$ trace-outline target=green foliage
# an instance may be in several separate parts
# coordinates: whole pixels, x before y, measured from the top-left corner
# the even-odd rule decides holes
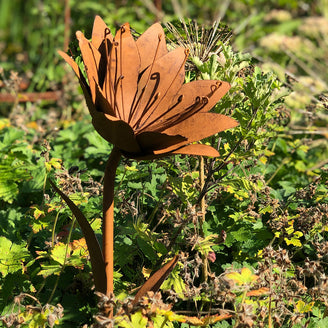
[[[31,179],[31,171],[34,169],[29,160],[31,152],[29,152],[28,145],[27,143],[17,143],[16,141],[22,138],[24,132],[17,129],[7,129],[2,135],[0,142],[0,198],[9,203],[12,203],[17,196],[18,192],[18,184],[23,181]]]
[[[1,249],[0,262],[0,272],[2,277],[6,277],[10,273],[14,273],[19,270],[23,271],[23,264],[26,260],[30,258],[30,254],[26,246],[27,245],[20,245],[12,243],[11,241],[4,237],[0,237],[0,245]]]

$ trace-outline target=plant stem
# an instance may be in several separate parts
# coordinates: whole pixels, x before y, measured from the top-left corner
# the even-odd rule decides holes
[[[50,304],[54,295],[55,292],[58,286],[59,281],[60,277],[64,270],[66,266],[67,257],[68,255],[68,251],[71,239],[72,233],[76,218],[73,215],[72,220],[72,221],[69,233],[67,240],[67,244],[66,245],[64,259],[59,275],[58,275],[51,293],[47,302],[47,304]],[[53,245],[52,246],[53,248]]]
[[[52,231],[51,247],[52,248],[54,248],[55,242],[55,233],[56,225],[58,221],[58,216],[59,218],[60,211],[58,211],[56,215]]]
[[[201,197],[201,213],[202,213],[200,225],[200,234],[203,239],[205,237],[204,226],[205,220],[206,208],[205,197]],[[205,183],[205,172],[204,174],[205,168],[204,157],[200,155],[200,189],[203,190]],[[202,254],[203,268],[203,281],[206,282],[208,277],[208,262],[206,254]]]
[[[114,263],[113,259],[114,255],[114,187],[115,181],[116,171],[121,155],[120,151],[114,147],[110,155],[106,166],[104,178],[103,199],[103,224],[102,228],[103,238],[103,256],[105,265],[106,279],[106,296],[113,292],[113,285]]]

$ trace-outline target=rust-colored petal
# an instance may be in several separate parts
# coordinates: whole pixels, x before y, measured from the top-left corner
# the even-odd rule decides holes
[[[155,150],[152,155],[147,158],[140,158],[143,159],[151,159],[168,156],[171,155],[179,154],[190,155],[205,156],[212,157],[218,157],[219,153],[216,149],[211,146],[202,144],[188,144],[190,145],[180,146],[182,145],[178,146],[177,145],[165,148],[166,149]]]
[[[101,56],[97,49],[85,38],[82,32],[76,31],[76,36],[79,42],[79,46],[81,50],[82,56],[86,71],[92,98],[92,101],[95,102],[96,93],[95,91],[96,87],[96,83],[98,83],[98,69]]]
[[[114,110],[103,93],[103,92],[97,83],[96,82],[95,89],[95,95],[96,93],[95,100],[95,106],[98,112],[99,111],[108,114],[112,116],[115,116],[115,114]]]
[[[147,152],[165,148],[169,147],[173,145],[178,144],[186,140],[187,139],[179,135],[167,135],[162,133],[154,132],[145,132],[136,136],[137,141],[139,145],[143,152],[147,153]]]
[[[215,113],[198,113],[163,131],[164,134],[174,135],[179,134],[187,138],[187,141],[180,145],[183,145],[206,138],[219,132],[239,125],[237,121],[227,116]]]
[[[185,75],[184,65],[186,58],[186,54],[184,48],[178,48],[155,61],[153,65],[150,65],[142,75],[138,84],[138,92],[134,106],[137,107],[132,109],[133,116],[129,122],[132,127],[136,130],[147,130],[147,127],[153,124],[153,114],[162,103],[166,107],[165,102],[176,94],[177,90],[179,90],[184,81]]]
[[[203,112],[207,112],[211,110],[228,91],[230,90],[231,86],[228,82],[217,80],[205,80],[203,81],[194,81],[199,83],[196,87],[199,91],[202,96],[204,91],[205,92],[205,96],[208,98],[208,102],[205,107],[200,111]],[[209,91],[208,95],[206,92]],[[181,90],[182,92],[185,90]]]
[[[69,64],[77,76],[79,80],[80,80],[83,75],[82,74],[81,69],[80,71],[79,67],[72,57],[69,56],[64,52],[60,50],[57,50],[58,54],[65,60],[67,64]]]
[[[219,152],[212,147],[207,145],[199,144],[193,144],[184,146],[176,148],[176,146],[172,146],[165,149],[157,150],[147,154],[145,153],[134,154],[130,153],[124,153],[125,156],[132,159],[141,160],[152,160],[161,158],[178,154],[189,155],[202,156],[215,157],[219,157]]]
[[[95,105],[95,104],[92,100],[91,96],[90,89],[80,69],[75,61],[65,53],[61,51],[58,51],[58,52],[66,62],[70,65],[77,76],[79,80],[86,102],[88,108],[91,115],[95,112],[97,112]]]
[[[101,56],[98,67],[98,84],[108,92],[109,88],[108,89],[108,85],[104,85],[104,81],[105,77],[108,77],[108,59],[111,48],[112,50],[113,37],[110,30],[102,19],[98,16],[96,16],[94,22],[92,34],[92,38],[91,42],[94,47],[98,50]],[[109,92],[108,94],[108,102],[110,97]]]
[[[166,44],[164,31],[159,23],[155,23],[150,27],[137,39],[136,43],[139,53],[141,61],[140,72],[141,72],[150,65],[151,65],[153,61],[167,54],[168,50]]]
[[[106,140],[119,148],[120,150],[133,153],[137,153],[141,151],[139,146],[137,142],[133,131],[131,127],[125,122],[107,114],[96,111],[92,113],[92,122],[95,128],[100,135]]]
[[[219,156],[219,152],[214,148],[208,145],[200,144],[191,144],[182,147],[176,150],[170,152],[170,154],[176,154],[195,155],[213,157],[217,157]],[[156,151],[155,154],[157,153]]]
[[[71,66],[78,77],[84,94],[89,111],[92,117],[92,122],[94,126],[97,131],[104,139],[113,144],[124,151],[135,153],[141,152],[132,129],[128,124],[108,114],[97,111],[95,104],[91,98],[90,91],[80,70],[78,66],[73,59],[63,52],[59,51],[58,53],[62,56],[65,61]],[[104,99],[100,100],[105,102],[107,100]],[[101,98],[100,95],[97,95],[97,100],[99,96]],[[104,109],[105,105],[102,105]]]
[[[98,14],[95,18],[93,26],[92,35],[92,44],[95,48],[99,49],[100,46],[105,38],[106,38],[112,42],[113,40],[113,36],[109,33],[109,29],[106,24]]]
[[[76,62],[70,57],[65,53],[61,51],[57,51],[63,58],[72,68],[79,79],[82,88],[86,99],[89,110],[92,112],[96,110],[101,111],[110,115],[114,116],[114,112],[103,93],[98,84],[94,81],[95,83],[95,101],[92,101],[91,97],[90,92],[86,86],[87,86],[86,82]],[[91,103],[95,103],[92,106]]]
[[[206,112],[212,109],[215,105],[227,92],[230,88],[230,84],[227,82],[211,80],[198,80],[200,81],[195,81],[182,85],[181,89],[176,94],[171,104],[161,111],[156,111],[153,118],[156,122],[149,127],[149,131],[162,131],[198,112]]]
[[[106,291],[106,287],[105,283],[106,281],[105,264],[103,260],[102,252],[98,241],[92,228],[89,222],[85,217],[81,211],[73,202],[70,198],[59,189],[53,181],[49,179],[50,183],[55,190],[62,198],[66,203],[71,210],[78,222],[85,238],[90,256],[90,260],[94,277],[96,290],[104,293]]]
[[[125,23],[116,33],[110,55],[110,67],[111,85],[114,90],[114,95],[115,103],[111,104],[115,111],[117,117],[127,122],[131,107],[133,101],[136,93],[139,73],[140,61],[139,53],[135,42],[131,34],[129,24]]]
[[[136,304],[139,299],[145,295],[146,295],[146,293],[150,291],[157,292],[164,281],[177,264],[179,257],[178,255],[175,255],[172,260],[167,263],[161,268],[153,274],[150,277],[141,287],[135,296],[134,300],[132,301],[132,305]]]

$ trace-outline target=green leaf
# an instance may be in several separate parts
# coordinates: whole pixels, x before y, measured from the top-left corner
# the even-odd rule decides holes
[[[42,275],[45,278],[53,274],[58,275],[60,274],[62,270],[62,266],[57,262],[53,262],[49,263],[42,263],[41,265],[41,269],[38,273],[38,275]]]
[[[232,272],[225,275],[225,277],[232,280],[239,285],[250,284],[258,279],[258,276],[253,274],[251,270],[249,268],[245,267],[246,268],[242,268],[240,273],[236,272]]]
[[[155,262],[156,261],[158,257],[156,252],[153,248],[151,244],[142,238],[141,237],[137,237],[137,242],[140,248],[146,257],[153,262]]]
[[[190,201],[197,195],[197,191],[194,185],[194,180],[192,176],[192,173],[188,173],[181,177],[175,177],[169,176],[168,178],[173,190],[173,191],[181,200],[186,201],[187,199]]]
[[[57,243],[53,248],[51,251],[51,255],[50,255],[52,259],[62,265],[65,263],[67,254],[66,255],[67,251],[69,255],[70,250],[70,248],[69,246],[67,250],[67,245],[63,243]]]
[[[147,324],[147,318],[143,316],[141,312],[137,312],[131,316],[131,322],[133,326],[133,327],[138,328],[140,327],[141,328],[145,327]]]
[[[293,238],[288,239],[290,238],[284,238],[285,241],[287,245],[290,245],[291,244],[297,247],[302,247],[302,243],[298,238],[292,237]]]
[[[0,198],[11,204],[16,197],[18,192],[18,183],[24,180],[30,179],[31,177],[29,170],[31,170],[31,166],[26,164],[22,161],[16,159],[12,153],[7,156],[1,156],[0,159]]]
[[[169,290],[174,289],[174,290],[178,295],[179,298],[183,299],[184,297],[184,291],[186,290],[186,286],[183,280],[179,275],[179,268],[177,267],[175,268],[174,268],[170,275],[167,278],[162,285],[161,289],[164,290]]]
[[[5,129],[4,130],[2,133],[4,132],[2,140],[0,142],[0,150],[1,152],[7,148],[12,148],[12,144],[13,145],[17,144],[17,141],[22,140],[24,135],[25,134],[23,130],[21,130],[14,128],[10,127]]]
[[[282,188],[283,186],[284,196],[285,197],[287,197],[294,193],[295,193],[296,189],[294,185],[291,181],[280,181],[279,184]]]
[[[23,263],[28,257],[29,259],[30,254],[27,248],[24,244],[18,245],[20,244],[15,244],[5,237],[0,237],[0,272],[4,278],[8,273],[13,273],[19,270],[23,270]]]
[[[140,182],[128,182],[128,184],[127,184],[129,188],[140,190],[143,189],[142,183]]]
[[[141,312],[139,311],[137,312],[136,312],[129,317],[125,315],[126,316],[116,317],[115,320],[116,326],[124,328],[143,328],[147,326],[148,321],[147,317],[143,316]]]
[[[314,302],[306,303],[304,301],[300,300],[296,303],[294,311],[300,313],[312,312],[312,308],[314,304]]]

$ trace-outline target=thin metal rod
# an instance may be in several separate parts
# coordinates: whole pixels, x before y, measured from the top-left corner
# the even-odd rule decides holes
[[[113,261],[114,253],[114,190],[116,171],[118,165],[121,157],[121,153],[118,149],[114,147],[111,154],[109,158],[106,166],[104,178],[103,201],[103,224],[102,228],[103,236],[103,255],[105,264],[106,278],[107,282],[106,293],[108,295],[113,292],[113,288],[114,260]]]

